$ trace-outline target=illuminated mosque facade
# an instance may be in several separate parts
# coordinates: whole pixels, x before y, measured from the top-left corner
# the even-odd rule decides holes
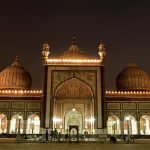
[[[116,79],[116,91],[107,91],[105,88],[105,62],[106,52],[105,45],[101,42],[98,48],[98,58],[93,58],[88,56],[78,48],[75,35],[73,36],[72,43],[68,50],[64,52],[61,56],[55,58],[51,57],[50,48],[47,43],[43,44],[42,55],[42,61],[43,73],[42,80],[43,84],[41,90],[31,90],[32,80],[30,73],[23,67],[20,64],[17,57],[13,63],[5,69],[0,72],[0,133],[15,134],[20,130],[19,132],[23,134],[39,134],[43,133],[45,128],[53,129],[56,128],[59,132],[64,133],[72,126],[76,126],[81,134],[86,131],[90,134],[140,134],[144,135],[150,134],[150,79],[149,75],[133,63],[131,63],[119,73]]]

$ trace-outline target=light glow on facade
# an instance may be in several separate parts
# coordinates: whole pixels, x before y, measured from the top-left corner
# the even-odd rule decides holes
[[[61,122],[62,120],[63,119],[59,118],[54,117],[53,119],[54,123]]]
[[[88,60],[84,59],[47,59],[47,63],[50,64],[56,64],[54,63],[59,64],[63,64],[67,63],[71,64],[69,63],[82,64],[91,64],[89,63],[96,64],[100,64],[101,62],[101,60],[97,59],[86,59]]]
[[[132,96],[137,95],[141,96],[144,95],[144,96],[148,95],[149,96],[150,95],[150,91],[106,91],[105,93],[107,97],[107,95],[110,96],[108,95],[119,96],[117,95],[122,96],[126,96],[131,95]]]
[[[94,122],[95,120],[95,118],[93,117],[90,118],[85,120],[87,122]]]
[[[42,94],[42,90],[0,90],[0,95],[9,95],[13,96],[20,95],[29,95],[27,94],[33,95],[37,94],[41,95]]]

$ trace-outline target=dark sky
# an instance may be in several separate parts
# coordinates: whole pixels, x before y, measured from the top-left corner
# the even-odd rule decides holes
[[[150,54],[150,8],[149,1],[141,0],[68,0],[12,0],[1,0],[0,3],[0,70],[2,70],[13,62],[16,53],[19,55],[21,63],[32,75],[33,83],[33,88],[41,89],[41,56],[42,44],[46,41],[50,44],[52,55],[56,54],[57,55],[67,50],[71,43],[71,37],[74,32],[77,34],[77,38],[78,46],[85,52],[93,56],[97,57],[99,42],[103,41],[107,48],[106,71],[106,77],[107,89],[115,89],[115,79],[117,75],[130,61],[132,56],[133,61],[149,74],[150,70],[150,64],[149,60]]]

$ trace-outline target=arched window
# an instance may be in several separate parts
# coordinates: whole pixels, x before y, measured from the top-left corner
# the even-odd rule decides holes
[[[110,116],[109,115],[107,122],[108,135],[109,134],[113,134],[113,135],[117,134],[121,134],[120,125],[120,120],[118,116],[114,115]]]
[[[137,122],[134,116],[130,115],[126,115],[128,116],[125,116],[124,121],[124,134],[137,134]]]
[[[140,119],[140,133],[143,134],[150,134],[150,116],[146,115],[143,115]]]
[[[2,114],[0,114],[0,133],[6,133],[7,131],[7,119],[6,115]]]
[[[29,116],[27,122],[27,133],[30,134],[39,134],[40,132],[40,119],[38,115],[34,114],[33,114]]]
[[[11,117],[10,128],[10,133],[15,134],[17,134],[18,133],[19,123],[20,122],[20,133],[23,133],[23,117],[18,114],[16,114]],[[19,120],[20,118],[20,121]]]

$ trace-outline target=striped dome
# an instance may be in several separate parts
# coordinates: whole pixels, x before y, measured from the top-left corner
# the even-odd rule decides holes
[[[31,87],[32,81],[31,76],[28,72],[28,71],[25,70],[24,67],[21,66],[18,61],[18,58],[16,57],[14,62],[9,66],[7,68],[0,72],[0,89],[8,89],[25,90],[29,90]]]
[[[149,91],[150,89],[150,78],[148,74],[141,69],[136,65],[132,63],[130,63],[127,67],[122,70],[117,77],[116,82],[116,84],[117,90],[122,91],[135,91],[133,90],[140,91]]]

